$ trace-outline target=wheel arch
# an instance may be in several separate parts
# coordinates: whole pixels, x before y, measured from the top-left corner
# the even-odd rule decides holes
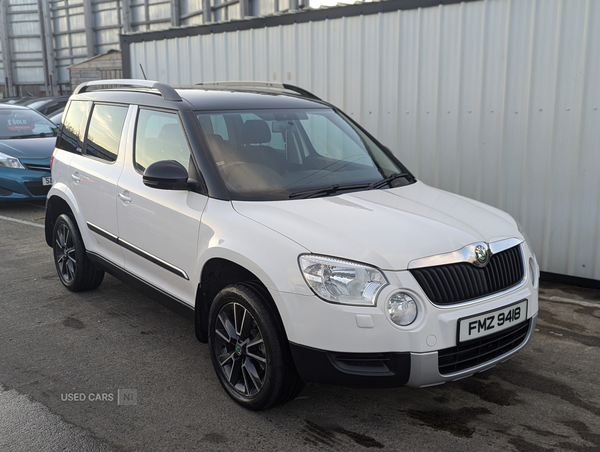
[[[283,337],[287,338],[279,310],[265,283],[255,274],[244,266],[231,260],[220,257],[213,257],[204,263],[201,273],[195,303],[195,321],[196,335],[199,341],[204,343],[208,343],[208,316],[211,304],[217,294],[224,288],[232,284],[242,284],[249,287],[262,297],[267,308],[272,312],[278,323],[277,328],[281,330]]]
[[[49,197],[46,202],[45,229],[45,239],[48,246],[52,247],[52,240],[53,232],[56,220],[61,214],[69,214],[76,222],[72,206],[61,196],[54,194]]]

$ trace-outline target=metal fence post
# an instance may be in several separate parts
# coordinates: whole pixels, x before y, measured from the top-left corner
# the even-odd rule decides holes
[[[3,62],[5,74],[5,91],[6,97],[16,96],[16,90],[14,85],[14,81],[12,67],[11,49],[8,16],[8,5],[6,0],[0,0],[0,15],[2,21],[0,25],[0,38],[2,42]]]
[[[93,13],[92,4],[91,0],[83,0],[84,17],[85,27],[87,54],[88,58],[92,57],[96,55],[95,43],[94,24],[94,18]]]
[[[211,0],[202,0],[203,22],[204,23],[210,23],[212,19],[211,2]]]
[[[121,16],[122,24],[122,30],[123,34],[127,33],[132,32],[131,7],[130,0],[121,0],[122,2]]]
[[[249,0],[240,0],[240,18],[243,19],[248,16],[250,15],[249,4]]]
[[[53,37],[49,2],[42,0],[38,0],[38,12],[40,19],[40,25],[42,33],[42,47],[44,62],[44,76],[47,93],[53,96],[58,95],[58,75],[54,53]]]
[[[174,27],[179,27],[180,25],[180,7],[179,0],[171,0],[171,26]]]

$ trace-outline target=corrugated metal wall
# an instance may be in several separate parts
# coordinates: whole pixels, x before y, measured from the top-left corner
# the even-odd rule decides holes
[[[305,0],[222,0],[0,0],[0,35],[2,46],[8,45],[8,52],[0,53],[0,85],[5,85],[5,92],[9,95],[25,94],[56,93],[59,84],[70,91],[68,67],[93,56],[103,54],[112,49],[120,49],[119,33],[140,32],[239,19],[244,8],[246,16],[272,13],[298,7]],[[204,14],[204,9],[210,10],[209,14]]]
[[[44,64],[42,40],[37,1],[27,0],[14,0],[10,2],[3,0],[0,3],[1,20],[0,25],[0,35],[2,43],[2,59],[8,54],[14,62],[9,71],[5,70],[4,63],[0,70],[0,77],[4,80],[18,80],[21,85],[31,85],[41,80],[43,85]],[[5,51],[3,42],[10,42],[10,48]]]
[[[519,219],[528,233],[543,271],[600,280],[600,0],[484,0],[452,5],[323,20],[226,32],[160,39],[129,43],[129,71],[134,78],[142,77],[138,64],[143,64],[148,77],[175,85],[221,80],[261,80],[286,82],[304,87],[345,110],[387,145],[419,178],[429,184],[497,206]]]

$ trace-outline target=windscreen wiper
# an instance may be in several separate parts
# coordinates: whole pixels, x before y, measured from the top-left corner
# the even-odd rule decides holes
[[[371,184],[366,183],[362,184],[344,185],[339,185],[335,184],[325,188],[316,189],[303,191],[292,193],[289,196],[290,199],[297,198],[310,198],[314,197],[327,196],[335,193],[339,191],[353,190],[357,190],[371,187]]]
[[[388,184],[392,181],[399,178],[403,177],[410,178],[411,176],[410,174],[406,172],[401,172],[403,173],[394,173],[387,177],[379,181],[370,184],[370,188],[373,189],[377,189],[382,187]]]
[[[8,137],[11,139],[16,139],[35,138],[39,138],[52,136],[56,136],[56,132],[43,132],[43,133],[27,135],[14,136]]]

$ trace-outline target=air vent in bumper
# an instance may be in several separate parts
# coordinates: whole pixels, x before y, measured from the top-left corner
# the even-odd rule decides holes
[[[467,369],[472,368],[485,363],[505,354],[519,347],[526,339],[530,328],[531,318],[527,321],[506,330],[476,340],[465,342],[455,347],[445,349],[438,351],[438,367],[441,375],[447,375]]]

